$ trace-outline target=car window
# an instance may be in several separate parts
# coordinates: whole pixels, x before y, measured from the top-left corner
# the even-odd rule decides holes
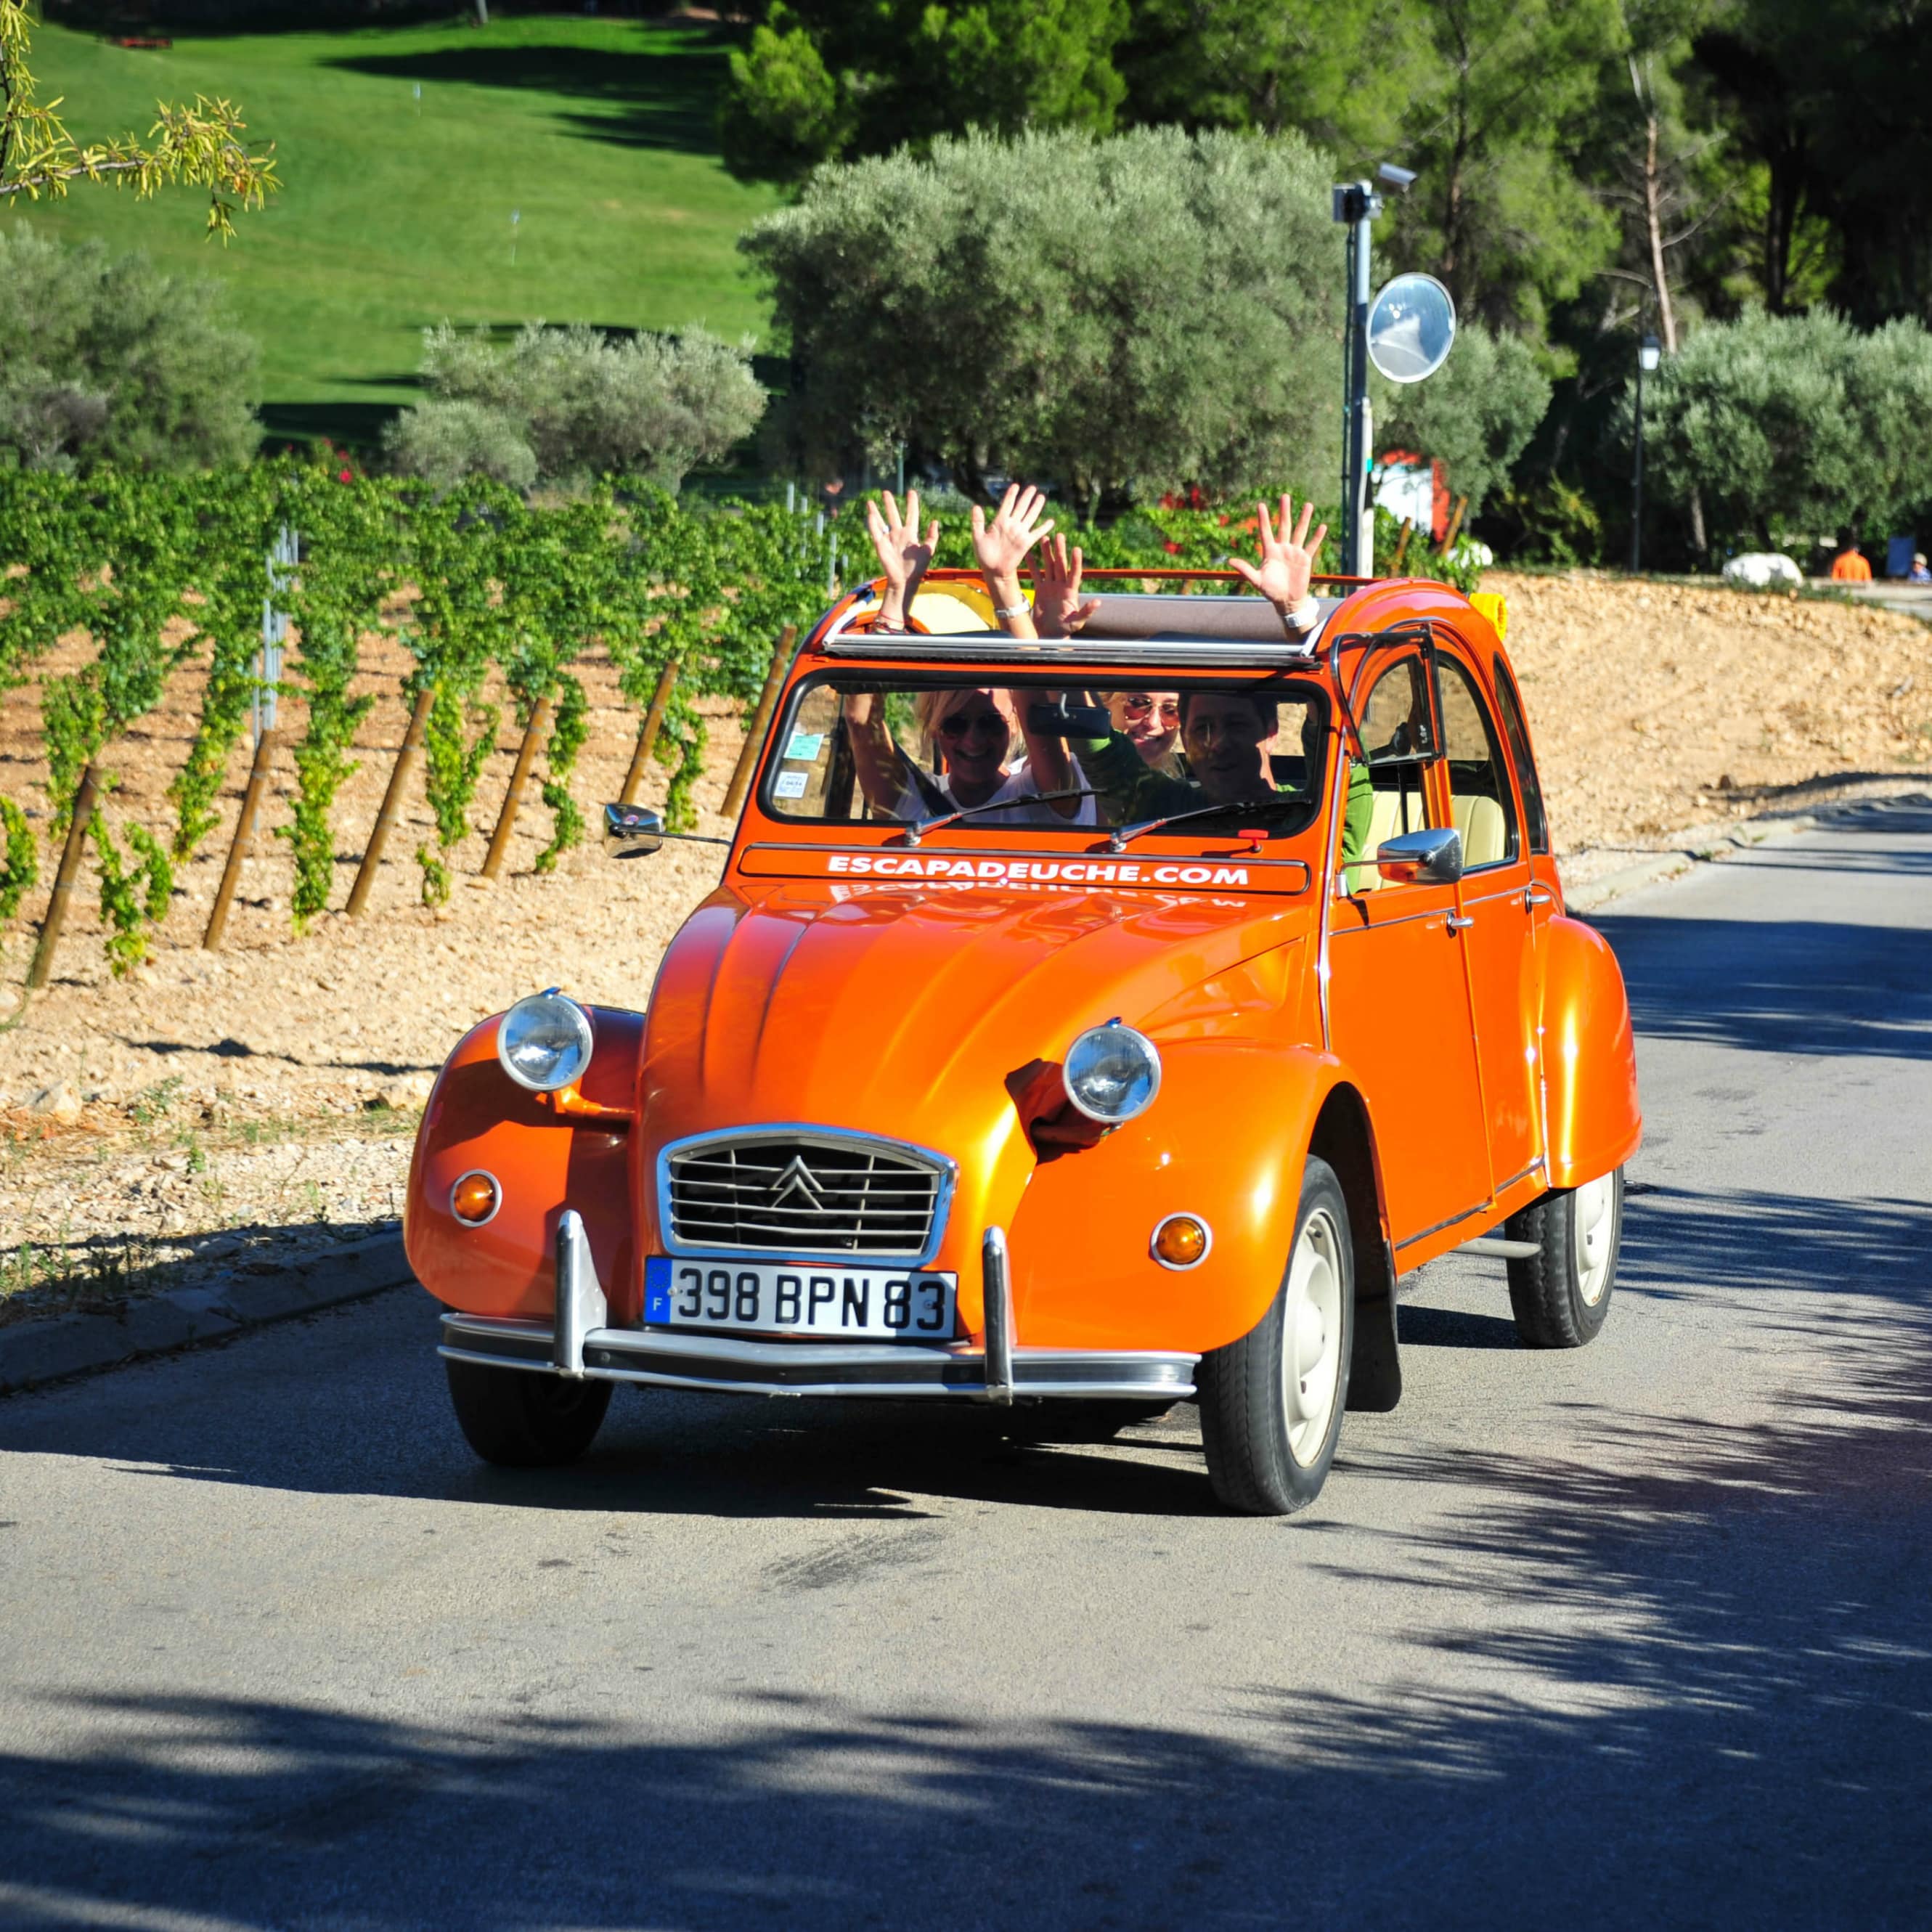
[[[1357,718],[1372,792],[1372,810],[1360,849],[1370,857],[1344,866],[1345,890],[1351,894],[1389,889],[1372,858],[1380,844],[1405,832],[1424,829],[1430,824],[1424,779],[1428,762],[1436,754],[1426,668],[1419,654],[1411,652],[1377,674]]]
[[[1040,676],[988,680],[984,673],[876,674],[838,670],[801,682],[768,755],[761,806],[774,818],[828,824],[917,823],[964,812],[962,826],[1075,831],[1191,815],[1186,835],[1222,837],[1232,827],[1261,825],[1272,838],[1292,837],[1312,824],[1320,808],[1328,706],[1318,687],[1301,679],[1221,680],[1178,678],[1165,688],[1065,689]]]
[[[1494,671],[1503,728],[1514,764],[1526,818],[1530,850],[1544,854],[1550,850],[1546,817],[1520,701],[1508,668],[1499,654],[1494,661]]]
[[[1462,836],[1466,872],[1505,863],[1516,858],[1520,850],[1513,796],[1497,734],[1480,695],[1466,668],[1446,655],[1439,662],[1444,740],[1454,821]]]

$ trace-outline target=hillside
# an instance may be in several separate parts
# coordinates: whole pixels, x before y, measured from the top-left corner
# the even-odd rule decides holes
[[[242,321],[262,341],[268,422],[283,433],[367,431],[374,414],[405,399],[417,365],[419,329],[442,319],[505,326],[535,319],[648,328],[701,322],[729,338],[761,332],[764,311],[734,252],[736,236],[774,198],[730,178],[716,155],[712,110],[725,44],[704,25],[539,16],[492,23],[178,39],[171,50],[134,50],[50,26],[36,31],[34,48],[43,99],[64,95],[70,130],[81,140],[148,128],[156,99],[227,95],[244,105],[252,136],[274,141],[285,188],[266,212],[244,218],[241,239],[226,249],[202,239],[199,195],[170,190],[153,207],[103,187],[0,216],[66,238],[99,236],[116,248],[140,247],[170,267],[226,280]]]

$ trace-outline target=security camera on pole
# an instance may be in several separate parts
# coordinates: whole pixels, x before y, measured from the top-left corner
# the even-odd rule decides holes
[[[1432,278],[1417,273],[1397,276],[1370,300],[1371,224],[1384,206],[1373,183],[1364,181],[1333,189],[1333,219],[1348,224],[1348,286],[1344,357],[1345,399],[1342,510],[1342,572],[1347,575],[1372,575],[1374,568],[1373,513],[1366,487],[1372,454],[1372,418],[1366,382],[1370,364],[1390,380],[1403,384],[1422,380],[1440,368],[1454,341],[1456,313],[1448,290]],[[1382,183],[1405,193],[1417,178],[1414,172],[1384,163],[1376,171]]]

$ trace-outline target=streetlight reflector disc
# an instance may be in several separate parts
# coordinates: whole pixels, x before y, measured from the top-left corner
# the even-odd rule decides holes
[[[1453,300],[1446,288],[1432,275],[1410,272],[1394,278],[1376,296],[1367,322],[1367,355],[1376,369],[1390,381],[1404,385],[1422,381],[1438,370],[1449,354],[1455,336],[1456,316]]]

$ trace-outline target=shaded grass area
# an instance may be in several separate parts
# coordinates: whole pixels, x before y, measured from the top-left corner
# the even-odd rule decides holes
[[[422,328],[442,320],[502,328],[537,319],[630,328],[702,323],[730,338],[762,334],[764,309],[735,254],[736,238],[776,198],[732,181],[716,157],[712,116],[727,42],[705,25],[540,16],[493,22],[178,39],[170,51],[128,50],[50,25],[38,31],[34,46],[44,100],[58,96],[77,139],[148,128],[156,100],[227,95],[243,105],[251,136],[274,142],[284,188],[266,212],[243,219],[241,239],[225,250],[201,238],[201,196],[170,190],[149,206],[109,188],[80,187],[66,200],[0,214],[68,240],[98,236],[116,249],[139,247],[171,269],[218,277],[230,284],[241,320],[262,343],[262,391],[271,434],[367,441],[411,391]]]

